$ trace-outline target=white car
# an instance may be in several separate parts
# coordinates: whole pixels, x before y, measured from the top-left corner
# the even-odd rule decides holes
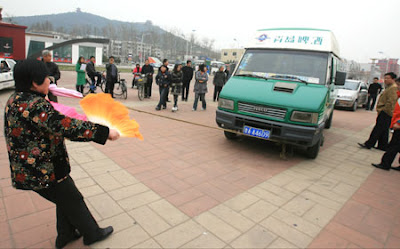
[[[169,71],[171,72],[173,69],[175,65],[176,64],[168,64],[168,66],[167,66]]]
[[[358,106],[362,105],[363,107],[366,103],[368,98],[368,88],[366,84],[358,80],[346,80],[344,85],[342,86],[336,86],[337,92],[337,98],[335,103],[335,107],[342,107],[349,108],[353,111],[357,110]]]
[[[16,63],[14,60],[5,58],[0,58],[1,67],[0,72],[0,90],[2,89],[14,87],[15,85],[14,79],[13,76],[13,69]]]

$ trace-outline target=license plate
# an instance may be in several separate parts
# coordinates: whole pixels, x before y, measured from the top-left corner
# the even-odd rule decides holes
[[[271,131],[262,129],[246,126],[244,126],[243,130],[243,134],[255,137],[264,139],[268,139],[270,136],[270,132]]]

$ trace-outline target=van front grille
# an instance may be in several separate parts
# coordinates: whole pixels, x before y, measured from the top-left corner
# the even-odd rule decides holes
[[[239,102],[238,105],[238,110],[242,112],[250,113],[255,114],[262,115],[279,119],[284,119],[287,111],[284,109],[277,108],[268,106],[251,104]]]

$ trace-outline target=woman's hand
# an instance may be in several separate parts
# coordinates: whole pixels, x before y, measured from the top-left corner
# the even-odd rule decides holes
[[[109,133],[108,139],[112,141],[114,141],[118,139],[119,139],[120,135],[121,134],[117,133],[119,132],[113,129],[111,129],[110,128]]]

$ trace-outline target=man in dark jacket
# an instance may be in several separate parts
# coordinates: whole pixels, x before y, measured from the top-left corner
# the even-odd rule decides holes
[[[147,80],[145,86],[145,90],[144,97],[146,98],[150,98],[151,96],[152,84],[153,80],[154,68],[149,64],[149,60],[148,59],[145,61],[145,65],[142,68],[142,74],[145,74],[147,78]]]
[[[168,67],[169,63],[168,59],[163,59],[163,65],[159,68],[159,72],[160,72],[162,67],[165,66],[167,73],[169,69]],[[170,102],[168,95],[169,95],[169,89],[168,87],[166,98],[166,102]]]
[[[226,74],[224,71],[224,67],[222,65],[219,69],[219,71],[215,74],[213,82],[214,86],[214,90],[213,101],[219,100],[219,95],[227,79]]]
[[[188,96],[190,85],[190,83],[193,77],[193,72],[192,63],[189,59],[187,62],[187,65],[182,68],[183,76],[183,80],[182,97],[182,101],[186,101],[188,100]]]
[[[114,58],[115,57],[111,56],[109,58],[109,64],[106,65],[106,69],[107,77],[105,93],[110,93],[112,97],[113,99],[114,97],[113,93],[114,85],[117,81],[118,77],[118,70],[115,64],[114,63]]]
[[[231,66],[227,66],[225,70],[226,78],[227,81],[229,79],[231,75],[230,74],[229,67]]]
[[[52,60],[52,56],[49,50],[44,50],[42,53],[42,61],[44,62],[49,73],[49,76],[51,76],[52,84],[56,84],[57,86],[57,81],[59,80],[61,75],[58,67],[55,63],[50,60]],[[49,91],[48,96],[49,100],[54,102],[58,102],[58,100],[56,96],[55,96],[50,92]]]
[[[366,106],[366,110],[372,110],[374,109],[377,97],[380,93],[382,91],[382,87],[378,81],[380,80],[376,77],[375,77],[372,84],[369,86],[368,93],[368,100]],[[370,107],[371,99],[372,100],[372,104]]]
[[[87,74],[91,80],[91,91],[92,93],[96,90],[95,85],[96,79],[95,79],[97,76],[97,81],[96,86],[100,86],[102,77],[101,73],[96,71],[94,63],[95,63],[95,57],[93,56],[91,56],[89,61],[86,66],[86,70]]]
[[[156,77],[156,82],[159,87],[160,96],[160,100],[158,104],[155,109],[156,109],[158,112],[161,108],[166,109],[167,95],[169,91],[169,87],[171,82],[171,76],[167,70],[167,67],[164,65],[162,65]]]

